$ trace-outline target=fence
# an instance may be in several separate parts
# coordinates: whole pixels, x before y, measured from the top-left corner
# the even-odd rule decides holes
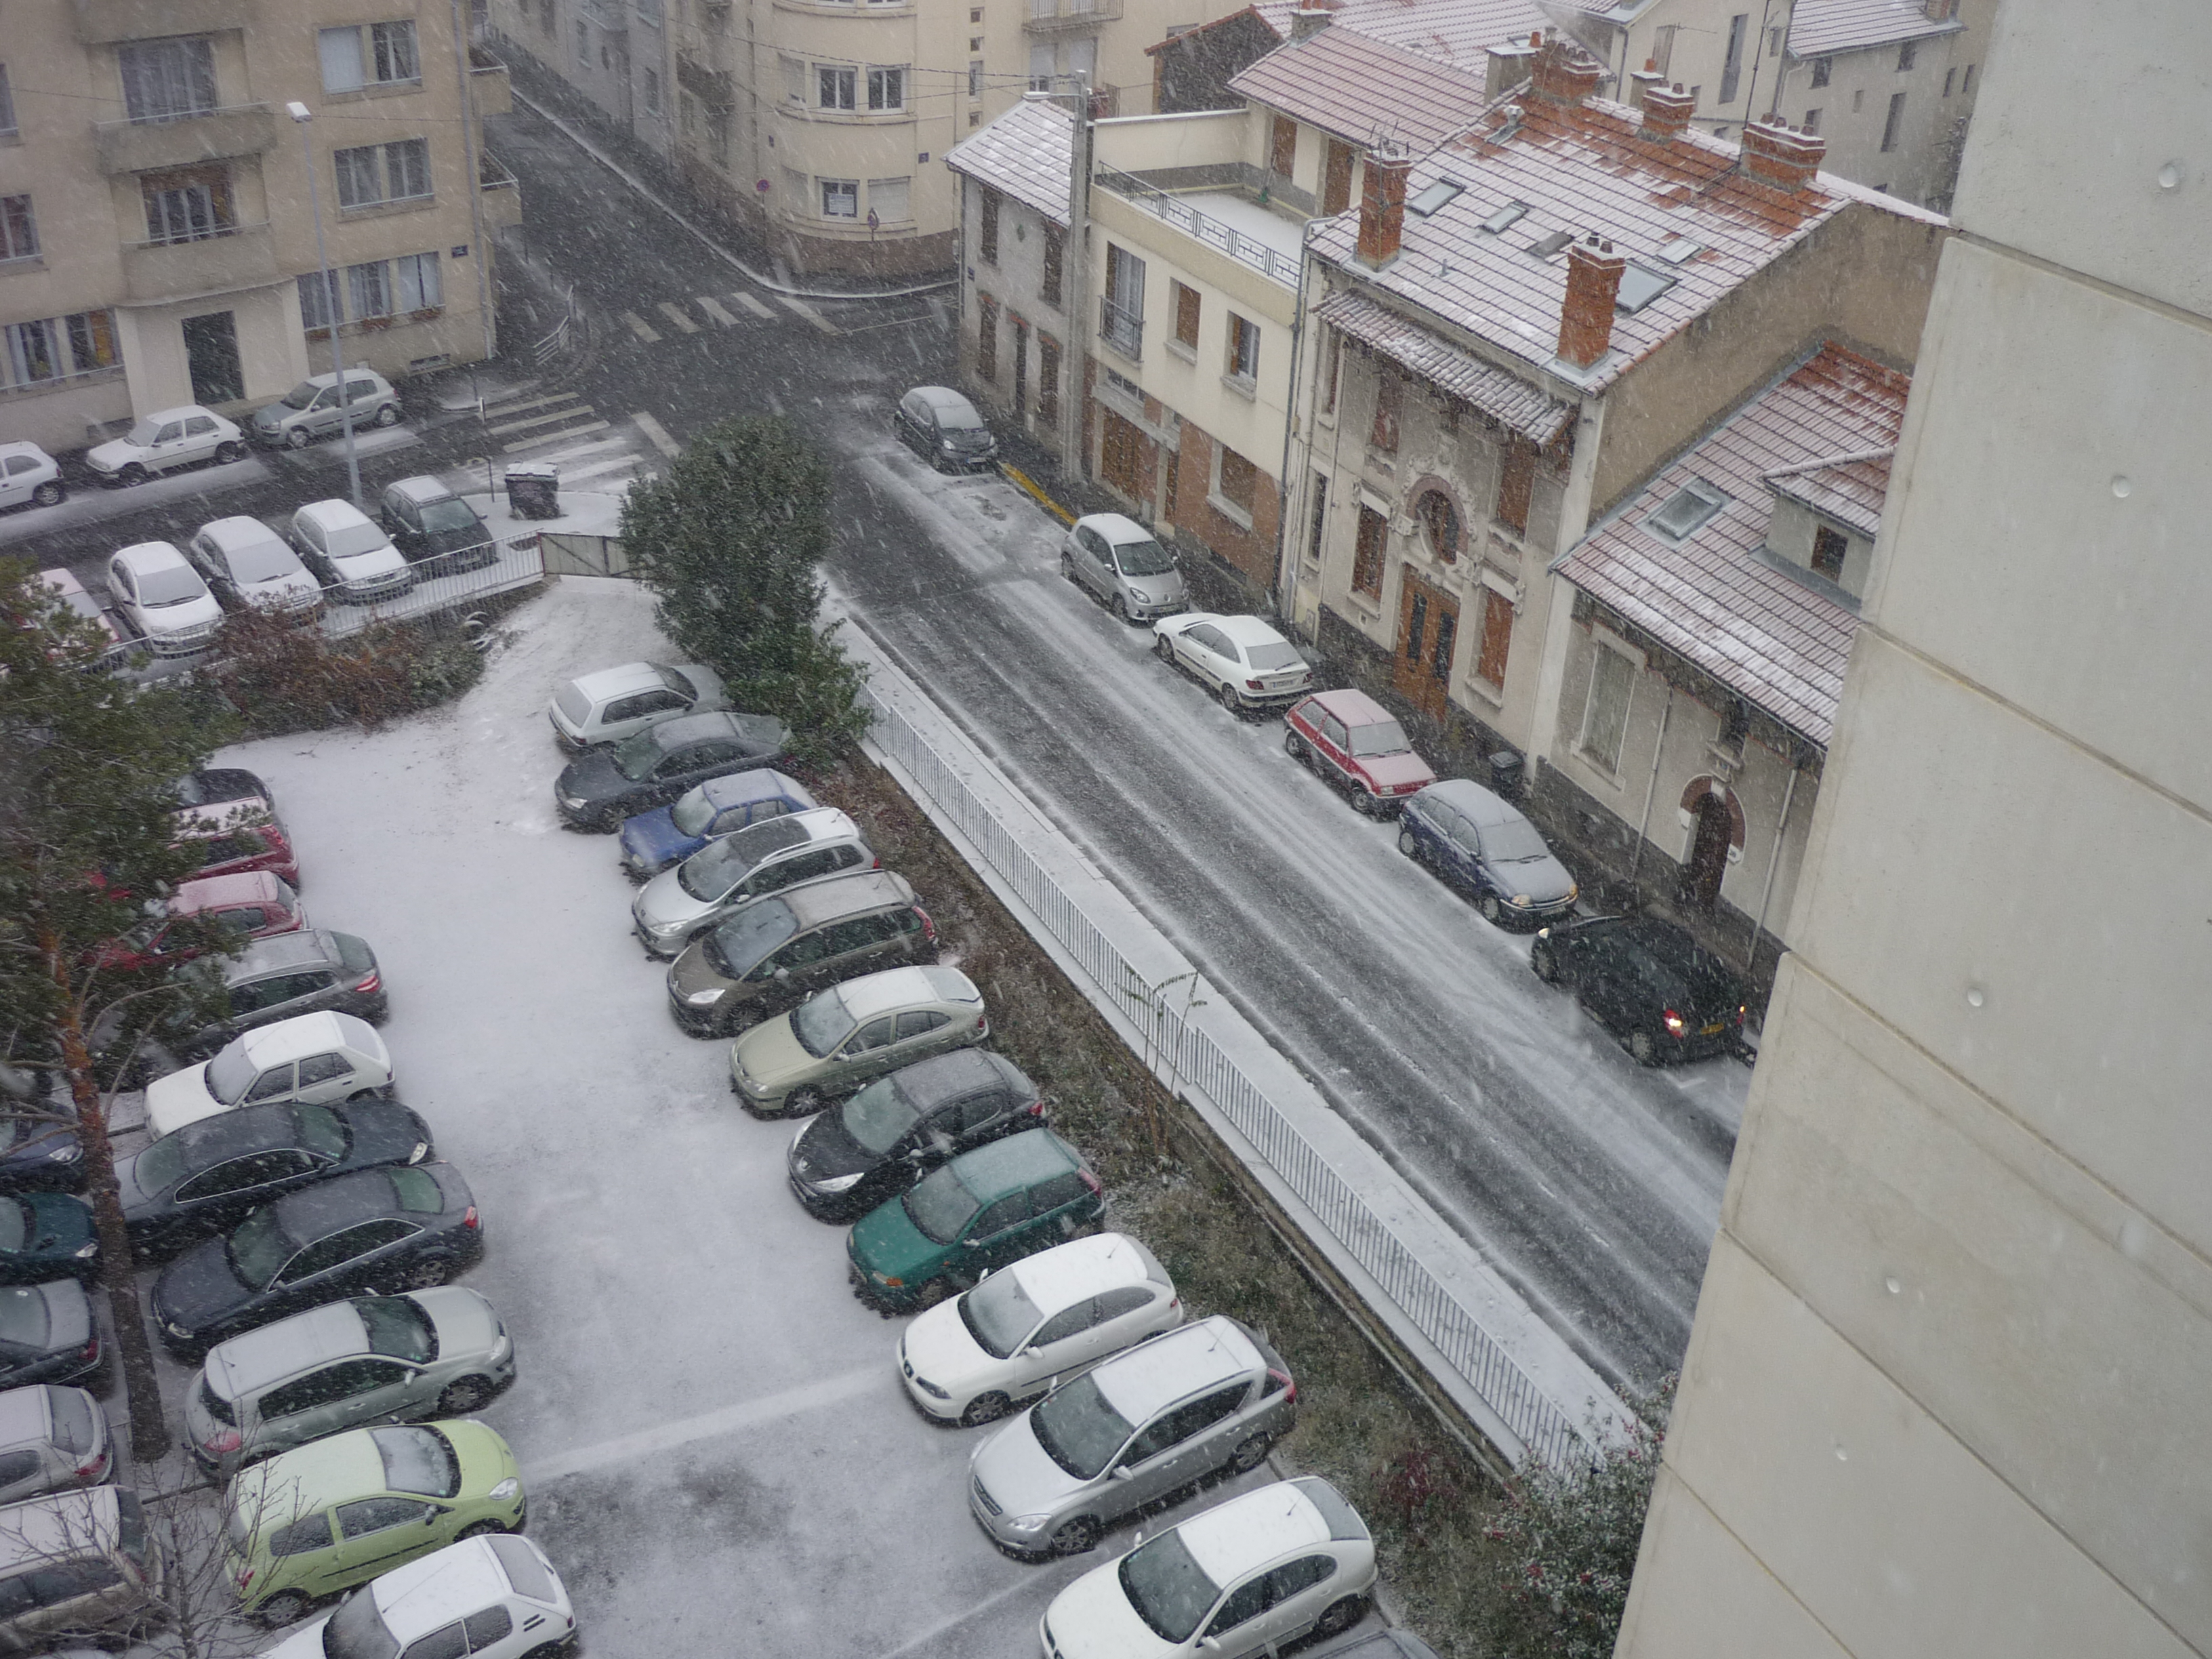
[[[1298,287],[1299,256],[1279,250],[1218,218],[1206,214],[1182,198],[1164,190],[1132,173],[1102,165],[1096,169],[1095,182],[1143,207],[1170,225],[1290,288]]]
[[[1171,1010],[1169,999],[1130,963],[901,712],[872,694],[875,741],[898,760],[921,790],[942,810],[1096,985],[1147,1032],[1156,1052],[1169,1060],[1169,1076],[1204,1094],[1447,1363],[1522,1443],[1523,1454],[1563,1468],[1585,1441],[1585,1436],[1370,1208],[1365,1200],[1203,1030]]]
[[[574,287],[572,283],[567,289],[562,315],[552,330],[532,345],[534,362],[541,368],[548,365],[568,343],[578,316]]]

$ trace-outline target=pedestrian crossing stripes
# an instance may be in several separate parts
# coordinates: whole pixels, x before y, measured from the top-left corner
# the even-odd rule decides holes
[[[732,326],[738,320],[711,295],[696,296],[695,301],[711,320],[723,326]]]
[[[619,313],[619,319],[627,325],[641,342],[649,344],[656,343],[662,337],[658,331],[633,312],[624,311]]]
[[[682,331],[687,333],[698,331],[698,326],[682,308],[674,302],[664,301],[658,304],[657,308],[669,321]]]
[[[602,418],[582,425],[501,446],[502,453],[511,454],[521,453],[566,440],[579,434],[607,429],[611,423]]]
[[[750,293],[740,291],[720,296],[696,295],[687,302],[708,320],[703,325],[681,300],[651,302],[650,308],[658,314],[658,324],[631,309],[617,312],[617,319],[641,344],[658,344],[670,328],[685,336],[706,329],[738,327],[747,319],[733,313],[732,307],[757,320],[775,321],[782,314]],[[849,331],[825,318],[817,309],[801,300],[780,295],[777,298],[785,307],[824,333],[834,336]]]
[[[824,332],[834,335],[842,331],[836,325],[830,323],[805,301],[789,295],[779,295],[781,303],[794,313]]]
[[[775,314],[773,310],[757,298],[749,293],[740,291],[731,295],[732,299],[760,319],[773,319]]]

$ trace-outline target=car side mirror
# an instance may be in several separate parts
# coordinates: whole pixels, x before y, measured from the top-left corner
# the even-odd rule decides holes
[[[906,1160],[913,1162],[920,1162],[926,1157],[924,1149],[917,1147],[908,1150],[903,1156]]]
[[[774,971],[773,976],[777,981],[787,983],[791,978],[791,974],[787,968],[779,966]]]
[[[1201,1637],[1199,1645],[1202,1649],[1208,1651],[1218,1651],[1221,1645],[1219,1639],[1211,1633]]]
[[[1126,1480],[1132,1478],[1132,1469],[1126,1464],[1117,1464],[1110,1470],[1110,1478],[1118,1480]]]

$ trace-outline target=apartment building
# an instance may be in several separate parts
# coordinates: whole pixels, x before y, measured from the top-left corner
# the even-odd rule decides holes
[[[520,221],[514,183],[483,155],[479,116],[506,107],[505,70],[467,57],[451,6],[404,0],[77,0],[6,8],[0,53],[0,432],[58,450],[82,447],[109,426],[188,402],[235,410],[276,398],[307,374],[329,369],[332,328],[345,363],[366,363],[392,378],[491,355],[491,231]],[[311,112],[304,125],[287,116],[295,101]]]

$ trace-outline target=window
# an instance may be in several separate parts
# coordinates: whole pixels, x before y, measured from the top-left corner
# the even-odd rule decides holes
[[[697,100],[690,92],[679,90],[679,105],[678,111],[679,130],[687,139],[696,141],[699,133],[701,120],[701,107]]]
[[[857,180],[823,179],[819,180],[821,214],[825,218],[856,219],[858,216],[858,197],[859,185]]]
[[[1370,440],[1370,446],[1387,453],[1393,453],[1397,450],[1400,439],[1401,385],[1395,375],[1386,368],[1378,371],[1374,415]]]
[[[116,48],[127,118],[133,122],[157,122],[211,112],[217,106],[211,42],[203,36],[130,43]]]
[[[1722,77],[1717,101],[1722,106],[1732,103],[1735,99],[1740,81],[1745,39],[1748,21],[1748,14],[1736,14],[1730,19]]]
[[[980,98],[982,93],[986,63],[979,58],[969,60],[968,82],[968,95],[972,99]]]
[[[1456,561],[1462,538],[1461,521],[1455,506],[1448,493],[1437,488],[1425,492],[1416,504],[1416,515],[1424,528],[1430,549],[1439,560],[1448,563]]]
[[[1260,348],[1261,330],[1258,325],[1233,313],[1230,314],[1226,361],[1226,373],[1231,378],[1248,382],[1255,381]]]
[[[1897,64],[1897,72],[1908,72],[1914,68],[1917,53],[1917,42],[1907,42],[1900,45]]]
[[[383,144],[340,149],[333,153],[340,205],[347,208],[374,205],[388,202],[428,198],[431,195],[427,139],[415,138]]]
[[[513,1630],[512,1615],[504,1605],[496,1604],[469,1615],[464,1622],[471,1650],[479,1652],[506,1638]]]
[[[468,1650],[467,1638],[463,1625],[457,1621],[438,1629],[412,1643],[404,1650],[401,1659],[463,1659]]]
[[[1672,275],[1655,270],[1632,261],[1625,268],[1616,292],[1616,308],[1623,313],[1634,313],[1675,284],[1677,279]],[[1696,252],[1694,245],[1689,251]]]
[[[783,55],[778,59],[785,100],[789,102],[804,104],[805,100],[805,65],[803,60]]]
[[[404,313],[442,307],[442,295],[438,253],[432,252],[401,257],[392,261],[395,274],[397,309]]]
[[[1476,671],[1480,678],[1495,689],[1503,690],[1510,652],[1513,611],[1512,603],[1507,596],[1486,586],[1481,590],[1484,604],[1482,627]]]
[[[1332,138],[1328,143],[1324,167],[1322,212],[1325,216],[1344,212],[1349,206],[1356,152],[1351,145]]]
[[[580,67],[588,69],[590,65],[589,35],[589,27],[585,20],[579,18],[575,24],[575,46],[577,61]]]
[[[1857,113],[1863,110],[1864,98],[1864,92],[1863,88],[1854,90],[1851,94],[1851,109],[1854,113]]]
[[[817,64],[817,107],[849,112],[854,109],[857,72],[854,69]]]
[[[878,112],[896,112],[904,108],[904,83],[906,70],[904,67],[870,68],[867,72],[868,110]]]
[[[1042,272],[1040,288],[1040,298],[1045,303],[1057,307],[1062,303],[1065,233],[1060,228],[1048,224],[1043,227]]]
[[[1059,418],[1059,387],[1062,347],[1055,338],[1041,331],[1037,336],[1039,354],[1038,370],[1037,409],[1040,420],[1048,424]]]
[[[1028,85],[1030,90],[1050,91],[1055,78],[1054,52],[1052,47],[1034,46],[1030,48]]]
[[[392,313],[392,292],[387,264],[382,260],[349,265],[346,270],[348,301],[351,314],[356,320],[387,318]]]
[[[1140,357],[1146,268],[1144,260],[1115,244],[1108,244],[1105,295],[1102,307],[1102,338],[1116,350],[1133,360]]]
[[[31,198],[27,194],[0,197],[0,261],[38,258],[40,247]]]
[[[1840,582],[1849,549],[1848,538],[1828,526],[1816,526],[1811,562],[1811,567],[1814,572],[1833,581]]]
[[[1510,438],[1507,442],[1500,480],[1496,519],[1516,532],[1525,532],[1532,494],[1537,452],[1534,445],[1522,438]]]
[[[1823,57],[1815,58],[1813,62],[1810,85],[1816,89],[1829,86],[1832,67],[1832,58]]]
[[[1313,475],[1307,556],[1310,561],[1318,563],[1322,555],[1326,530],[1328,500],[1328,477],[1316,471]]]
[[[1664,539],[1678,543],[1698,532],[1726,503],[1728,497],[1718,489],[1700,480],[1682,486],[1644,521],[1644,527]]]
[[[1334,414],[1337,407],[1343,351],[1341,343],[1333,333],[1328,336],[1325,347],[1327,374],[1322,412]]]
[[[1622,653],[1601,644],[1595,651],[1590,682],[1584,714],[1581,747],[1588,757],[1607,772],[1617,772],[1637,666]]]
[[[307,1553],[330,1547],[333,1541],[328,1516],[319,1513],[276,1529],[269,1534],[266,1540],[267,1552],[273,1557],[284,1557]]]
[[[1971,96],[1976,65],[1970,64],[1966,68],[1961,81],[1960,90],[1961,96]]]
[[[987,295],[978,297],[979,326],[976,362],[977,374],[986,382],[996,382],[998,306],[995,299]]]
[[[12,101],[12,94],[5,64],[0,64],[0,137],[12,137],[17,132],[17,124]]]
[[[1200,292],[1179,282],[1171,282],[1171,292],[1174,301],[1174,338],[1176,343],[1194,349],[1198,343],[1202,303]]]
[[[319,52],[324,89],[329,93],[354,93],[372,86],[419,82],[421,76],[416,23],[411,20],[392,22],[322,29],[319,35]]]
[[[1352,591],[1380,599],[1387,544],[1387,520],[1382,514],[1363,502],[1359,510],[1352,583]]]
[[[647,113],[658,117],[662,112],[660,77],[657,70],[648,67],[641,70],[641,89],[644,106]]]
[[[1296,121],[1285,116],[1277,115],[1273,118],[1271,131],[1269,168],[1272,173],[1286,179],[1291,175],[1294,168],[1297,131]]]
[[[1880,149],[1885,153],[1894,150],[1901,125],[1906,94],[1903,93],[1896,93],[1890,97]]]
[[[149,241],[163,243],[199,240],[223,234],[235,226],[228,169],[218,166],[181,169],[142,175],[142,198],[145,206]]]
[[[1954,66],[1946,70],[1941,96],[1946,100],[1952,96],[1958,71]]]
[[[1254,463],[1224,447],[1218,451],[1219,478],[1219,494],[1224,500],[1249,518],[1254,512],[1258,472]]]
[[[1770,27],[1769,32],[1769,57],[1777,57],[1780,55],[1785,31],[1784,27],[1778,26]]]
[[[1406,203],[1406,210],[1421,217],[1431,216],[1465,191],[1464,186],[1454,179],[1443,178],[1429,184]]]
[[[303,327],[311,330],[322,330],[335,325],[342,318],[338,274],[317,271],[301,275],[297,279]]]
[[[910,219],[910,179],[906,177],[871,179],[867,182],[871,215],[880,224],[904,223]]]
[[[1440,684],[1449,684],[1455,642],[1456,614],[1445,610],[1439,614],[1430,667],[1434,678]]]
[[[63,319],[69,340],[73,373],[87,373],[116,365],[121,360],[115,343],[112,314],[105,309],[72,314]]]
[[[1803,131],[1808,134],[1817,134],[1820,130],[1820,123],[1822,111],[1819,106],[1806,110],[1802,125]]]
[[[978,257],[986,264],[996,264],[998,258],[1000,211],[1000,199],[996,192],[983,186],[981,191]]]
[[[1656,28],[1654,33],[1652,59],[1654,67],[1662,78],[1669,76],[1672,51],[1679,25],[1666,25]]]

